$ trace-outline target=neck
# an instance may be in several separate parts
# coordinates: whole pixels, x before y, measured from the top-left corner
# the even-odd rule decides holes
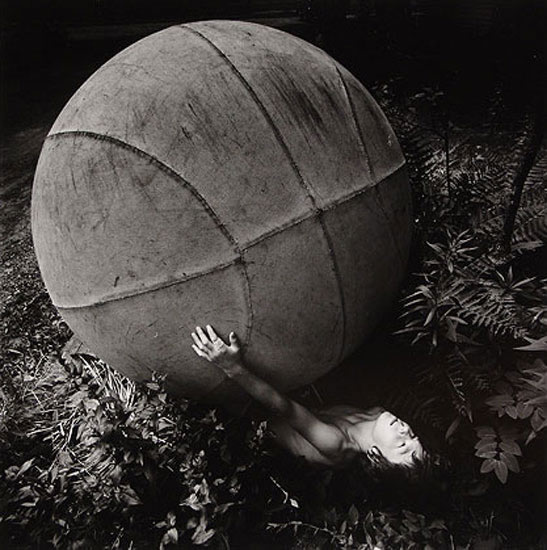
[[[374,446],[373,437],[373,431],[375,420],[371,420],[367,419],[347,427],[346,431],[350,439],[355,446],[356,450],[363,452],[369,451]]]

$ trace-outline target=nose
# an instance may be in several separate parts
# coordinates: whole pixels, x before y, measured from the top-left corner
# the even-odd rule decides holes
[[[402,435],[407,435],[409,432],[409,428],[408,424],[404,423],[405,422],[400,421],[399,428],[399,433]]]

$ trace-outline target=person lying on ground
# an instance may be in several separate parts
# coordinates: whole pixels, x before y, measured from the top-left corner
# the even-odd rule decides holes
[[[347,406],[338,406],[313,412],[282,394],[268,383],[248,370],[244,364],[237,337],[232,331],[229,336],[229,344],[224,343],[211,326],[207,325],[205,330],[198,326],[191,335],[194,342],[192,346],[196,354],[219,368],[271,413],[268,424],[278,443],[296,456],[303,456],[309,463],[337,468],[348,465],[358,458],[364,459],[370,469],[379,471],[392,469],[405,470],[410,473],[424,464],[428,457],[420,441],[408,424],[391,413],[379,407],[363,410]]]

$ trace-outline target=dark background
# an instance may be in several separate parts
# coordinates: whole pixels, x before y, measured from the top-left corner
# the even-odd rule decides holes
[[[138,39],[172,24],[211,18],[249,19],[281,28],[320,45],[368,84],[375,79],[397,75],[403,69],[408,74],[409,62],[417,76],[424,73],[440,82],[449,82],[450,87],[471,88],[471,97],[462,96],[460,100],[475,103],[483,87],[492,83],[492,79],[511,79],[518,97],[523,97],[519,88],[539,84],[531,81],[544,70],[545,1],[540,0],[159,0],[3,0],[0,4],[0,71],[1,93],[0,127],[3,135],[58,112],[76,88],[99,66],[118,51]]]

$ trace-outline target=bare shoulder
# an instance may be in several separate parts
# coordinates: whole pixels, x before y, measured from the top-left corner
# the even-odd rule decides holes
[[[340,427],[339,423],[353,425],[362,422],[367,422],[375,419],[385,410],[380,407],[374,407],[365,409],[347,405],[338,405],[322,409],[317,412],[318,417],[325,422],[331,423]]]

